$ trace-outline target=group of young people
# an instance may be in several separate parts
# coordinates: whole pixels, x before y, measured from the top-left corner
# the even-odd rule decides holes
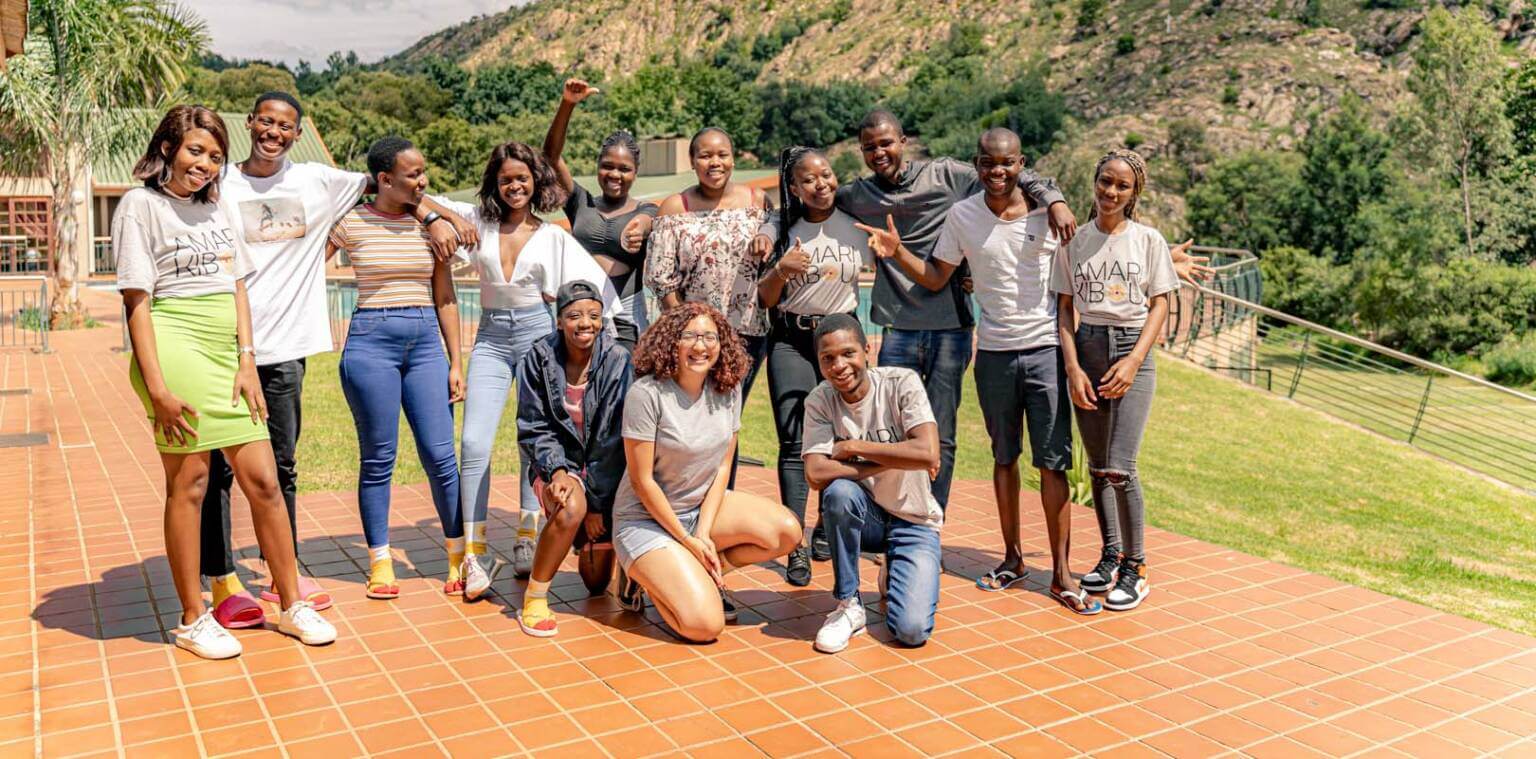
[[[358,506],[369,555],[368,598],[399,597],[388,533],[390,488],[404,412],[442,525],[448,568],[442,592],[474,601],[491,587],[486,530],[492,444],[509,396],[515,392],[521,503],[510,563],[527,584],[517,619],[527,635],[556,635],[547,588],[573,547],[585,585],[638,612],[649,598],[669,631],[684,641],[712,641],[738,613],[723,578],[736,567],[784,558],[787,583],[809,585],[813,559],[831,561],[836,604],[814,646],[835,653],[866,627],[858,576],[860,553],[880,553],[886,624],[899,642],[920,646],[933,631],[962,378],[975,348],[977,388],[992,445],[1005,560],[976,584],[1000,592],[1022,580],[1017,468],[1026,429],[1040,477],[1054,567],[1051,595],[1077,614],[1136,607],[1148,594],[1136,456],[1153,393],[1152,349],[1179,279],[1202,276],[1202,262],[1133,219],[1146,168],[1137,153],[1113,150],[1096,165],[1092,221],[1081,229],[1054,184],[1027,171],[1017,135],[999,128],[980,135],[975,162],[907,159],[901,123],[887,110],[868,114],[858,138],[870,175],[841,187],[825,153],[794,147],[781,154],[778,207],[761,191],[733,181],[734,145],[722,129],[701,129],[688,146],[698,182],[657,205],[631,197],[640,149],[628,131],[612,134],[598,152],[597,195],[576,182],[562,156],[570,115],[596,88],[570,79],[541,150],[510,141],[491,151],[475,205],[427,194],[427,161],[408,140],[387,136],[369,149],[367,175],[287,160],[302,128],[303,108],[289,93],[263,93],[247,118],[251,155],[231,164],[226,124],[200,105],[167,112],[134,172],[144,185],[125,194],[111,226],[134,355],[129,377],[151,420],[166,475],[165,545],[183,611],[175,644],[210,659],[239,655],[240,641],[225,630],[265,625],[266,609],[239,581],[230,544],[230,487],[236,480],[247,497],[271,585],[258,596],[280,606],[278,630],[314,646],[334,640],[329,593],[297,571],[296,462],[306,357],[331,349],[323,264],[342,251],[356,276],[357,298],[340,359],[340,378],[359,438]],[[780,447],[778,502],[733,489],[742,408],[764,363]],[[1071,575],[1066,473],[1072,459],[1070,404],[1077,409],[1104,547],[1100,563],[1079,582]],[[483,315],[465,367],[452,271],[467,264],[477,272]],[[875,269],[871,321],[884,329],[877,358],[856,315],[860,271]],[[804,535],[810,492],[820,493],[816,530]],[[465,420],[456,454],[453,405],[463,401]],[[563,206],[571,231],[539,218]],[[982,312],[973,347],[972,293]],[[645,288],[660,302],[659,314],[647,314]],[[209,577],[213,604],[203,604],[201,576]]]

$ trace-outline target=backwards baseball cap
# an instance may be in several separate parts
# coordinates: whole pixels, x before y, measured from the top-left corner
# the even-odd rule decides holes
[[[565,283],[558,290],[556,296],[556,314],[563,312],[570,304],[583,300],[593,300],[601,303],[601,298],[595,287],[586,281],[577,280]]]

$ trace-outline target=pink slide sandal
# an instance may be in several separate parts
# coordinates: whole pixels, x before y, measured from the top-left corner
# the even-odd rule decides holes
[[[226,629],[242,629],[262,626],[265,622],[265,609],[247,592],[242,592],[228,597],[215,608],[214,615],[217,622]]]
[[[331,607],[333,602],[332,596],[311,578],[301,576],[298,580],[298,590],[302,599],[313,603],[316,611],[322,611]],[[280,597],[273,586],[261,592],[261,599],[273,603],[280,603]]]

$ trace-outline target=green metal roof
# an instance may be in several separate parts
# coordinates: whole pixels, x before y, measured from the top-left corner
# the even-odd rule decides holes
[[[636,198],[658,202],[696,183],[697,179],[692,172],[673,175],[658,175],[638,177],[631,189],[631,195]],[[732,181],[745,182],[776,175],[776,169],[739,169],[732,172]],[[448,198],[462,202],[477,203],[478,186],[454,191],[447,194]],[[589,189],[597,188],[597,178],[593,176],[577,176],[574,181]],[[557,210],[547,214],[540,214],[541,218],[551,221],[558,221],[564,219],[563,211]]]
[[[125,141],[131,148],[114,152],[92,163],[93,187],[127,188],[142,185],[140,181],[133,178],[132,169],[145,145],[147,145],[156,123],[146,120],[143,125],[135,127],[143,132],[139,138]],[[334,161],[310,118],[305,116],[302,132],[289,153],[289,159],[296,163],[318,162],[334,166]],[[249,156],[251,149],[250,133],[245,126],[246,114],[223,112],[221,116],[225,122],[229,137],[230,161],[240,161]]]

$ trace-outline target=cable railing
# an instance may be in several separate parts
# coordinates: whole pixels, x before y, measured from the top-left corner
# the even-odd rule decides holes
[[[45,352],[49,350],[50,307],[48,295],[48,282],[46,278],[35,278],[26,277],[0,279],[0,347],[30,347]]]
[[[1170,328],[1163,348],[1175,355],[1417,448],[1526,491],[1536,492],[1536,397],[1283,313],[1213,287],[1185,287],[1181,295],[1183,324]]]

